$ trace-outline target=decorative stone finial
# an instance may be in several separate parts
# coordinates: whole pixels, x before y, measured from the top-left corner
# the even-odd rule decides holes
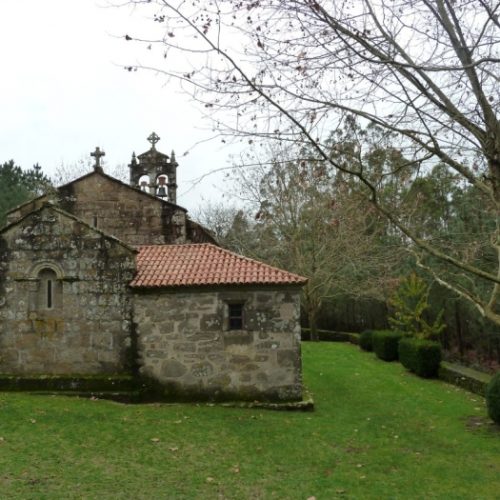
[[[137,165],[137,161],[135,151],[134,153],[133,151],[132,156],[131,162],[129,166],[135,166]]]
[[[160,139],[160,137],[154,132],[153,131],[147,139],[152,145],[152,149],[155,149],[155,145]]]
[[[95,151],[90,153],[91,156],[95,158],[95,162],[94,169],[96,171],[102,171],[103,170],[101,165],[100,162],[101,157],[105,156],[105,152],[101,151],[99,147],[96,147]]]

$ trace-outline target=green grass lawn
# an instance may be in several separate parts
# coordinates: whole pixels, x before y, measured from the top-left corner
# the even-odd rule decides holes
[[[352,498],[491,499],[500,498],[500,431],[488,421],[483,398],[437,381],[422,380],[406,372],[399,364],[382,362],[350,345],[338,343],[307,343],[303,345],[305,381],[314,394],[316,409],[313,413],[285,412],[189,405],[126,405],[105,401],[0,393],[0,498],[145,498],[224,498],[245,499],[269,498],[308,499]]]

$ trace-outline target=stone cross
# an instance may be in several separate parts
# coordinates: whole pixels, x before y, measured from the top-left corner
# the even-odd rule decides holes
[[[91,156],[95,158],[95,162],[94,169],[97,170],[102,169],[100,162],[101,157],[105,156],[105,152],[100,150],[100,148],[98,147],[96,147],[95,151],[90,153]]]
[[[150,136],[147,139],[152,145],[153,148],[155,148],[155,144],[160,140],[160,137],[154,132],[152,132]]]

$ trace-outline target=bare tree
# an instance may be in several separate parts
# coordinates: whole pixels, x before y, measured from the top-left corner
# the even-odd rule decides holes
[[[247,215],[247,208],[243,206],[229,205],[221,202],[215,203],[208,202],[198,209],[194,215],[194,219],[210,231],[220,245],[232,251],[252,257],[256,257],[256,254],[252,251],[255,241],[253,238],[251,221]]]
[[[309,156],[304,152],[292,153],[289,148],[280,150],[276,148],[264,156],[270,160],[255,164],[260,155],[254,155],[254,164],[250,170],[246,164],[234,169],[230,191],[245,201],[241,209],[227,209],[221,206],[207,206],[200,215],[204,223],[220,236],[218,241],[240,252],[308,277],[308,281],[303,290],[303,308],[311,330],[311,338],[317,341],[317,318],[325,299],[346,298],[373,298],[386,301],[397,282],[393,274],[400,268],[401,246],[388,248],[389,243],[385,235],[387,225],[360,192],[358,184],[328,172],[324,163],[295,158]]]
[[[58,166],[52,179],[53,182],[57,187],[68,183],[76,179],[93,171],[93,160],[90,158],[82,158],[75,162],[70,164],[62,163]],[[110,168],[105,166],[105,170],[109,172],[110,175],[120,180],[120,181],[128,183],[128,168],[124,165],[116,165]]]
[[[148,48],[159,45],[166,60],[164,67],[152,63],[155,70],[179,79],[210,112],[221,111],[216,117],[215,127],[222,135],[231,134],[253,141],[259,138],[310,145],[314,159],[357,179],[364,187],[364,194],[374,205],[408,240],[420,266],[428,270],[438,282],[474,304],[481,314],[500,326],[500,123],[498,112],[500,101],[500,3],[496,0],[350,0],[336,2],[321,0],[194,0],[190,1],[136,0],[129,3],[154,10],[152,18],[160,32],[154,40],[128,33],[126,39],[145,42]],[[496,221],[489,235],[489,245],[497,257],[491,268],[477,265],[476,260],[449,249],[413,230],[406,217],[391,208],[380,195],[380,188],[393,172],[381,171],[377,176],[365,169],[365,156],[360,148],[351,150],[352,162],[338,161],[331,151],[328,141],[330,131],[340,126],[347,114],[380,126],[392,139],[408,161],[398,168],[411,183],[430,165],[441,163],[483,194],[481,211]],[[175,59],[175,51],[183,51],[184,59]]]

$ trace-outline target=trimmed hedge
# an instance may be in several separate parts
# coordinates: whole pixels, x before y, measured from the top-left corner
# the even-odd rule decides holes
[[[402,332],[387,330],[373,331],[372,340],[373,350],[378,358],[387,361],[393,361],[398,359],[398,344],[402,336]]]
[[[406,337],[400,340],[398,348],[399,359],[404,367],[421,377],[429,378],[438,376],[441,359],[441,349],[439,343],[427,340]]]
[[[365,330],[360,334],[359,341],[359,345],[362,350],[370,352],[373,351],[373,339],[372,341],[373,331],[371,330]]]
[[[486,389],[486,401],[487,405],[488,413],[490,417],[495,423],[500,424],[500,371],[492,378]]]

